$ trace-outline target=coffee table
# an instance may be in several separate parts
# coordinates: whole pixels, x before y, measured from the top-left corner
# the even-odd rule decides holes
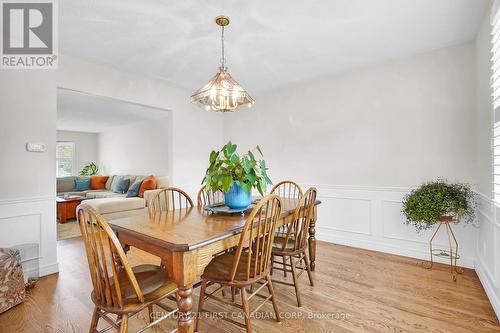
[[[80,196],[71,196],[69,197],[56,197],[57,211],[57,217],[62,224],[66,223],[66,219],[72,219],[76,218],[76,208],[82,201],[87,198]]]

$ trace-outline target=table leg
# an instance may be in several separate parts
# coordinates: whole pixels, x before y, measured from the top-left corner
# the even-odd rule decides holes
[[[193,300],[193,290],[192,286],[186,286],[180,287],[179,285],[176,297],[179,311],[178,326],[178,332],[183,333],[194,333],[194,316],[192,312]]]
[[[316,232],[317,208],[315,205],[314,210],[313,219],[310,221],[309,232],[308,244],[309,248],[310,266],[311,270],[315,271],[316,246],[316,240],[315,236]]]
[[[66,208],[63,204],[59,204],[58,206],[57,204],[58,215],[57,213],[60,223],[62,224],[66,223]]]

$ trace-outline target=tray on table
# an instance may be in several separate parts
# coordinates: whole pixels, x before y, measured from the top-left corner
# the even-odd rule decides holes
[[[224,203],[220,203],[208,205],[204,206],[204,210],[215,214],[231,215],[236,214],[240,214],[244,215],[245,212],[249,211],[255,207],[256,202],[254,200],[249,206],[245,208],[235,209],[229,207]]]

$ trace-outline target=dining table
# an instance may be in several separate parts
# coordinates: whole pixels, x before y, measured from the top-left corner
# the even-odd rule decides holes
[[[132,247],[142,250],[159,257],[172,279],[178,286],[176,297],[178,309],[177,325],[178,331],[182,333],[193,332],[194,328],[193,297],[193,287],[202,275],[205,268],[215,255],[238,245],[239,239],[248,214],[224,215],[207,212],[201,207],[191,207],[165,211],[160,214],[150,215],[147,208],[139,214],[132,216],[112,219],[108,222],[126,252]],[[277,223],[277,228],[291,222],[299,200],[292,198],[282,198],[282,211]],[[315,269],[316,245],[315,231],[317,218],[316,208],[321,202],[316,200],[313,217],[310,223],[308,240],[311,269]]]

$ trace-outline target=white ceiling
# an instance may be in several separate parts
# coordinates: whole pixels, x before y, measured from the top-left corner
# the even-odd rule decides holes
[[[489,0],[309,0],[305,1],[273,0],[236,1],[232,0],[65,0],[59,2],[62,20],[60,28],[61,52],[138,74],[162,79],[194,91],[209,80],[217,69],[220,57],[220,31],[213,21],[214,17],[221,14],[229,15],[232,21],[226,32],[226,48],[229,69],[238,81],[251,92],[305,80],[325,74],[474,40]]]
[[[97,133],[110,129],[124,126],[143,121],[164,118],[170,116],[168,111],[127,102],[106,97],[102,97],[68,90],[59,89],[57,95],[57,122],[56,126],[57,130],[75,131]]]

